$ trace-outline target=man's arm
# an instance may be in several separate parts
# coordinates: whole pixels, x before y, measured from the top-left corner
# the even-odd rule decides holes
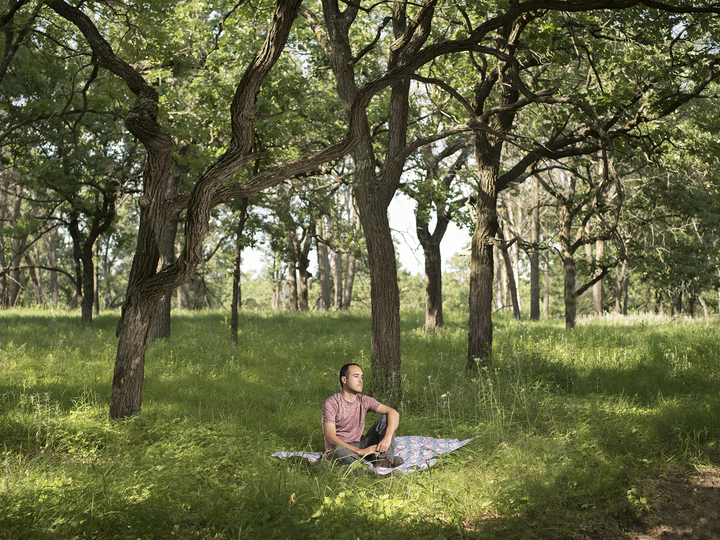
[[[336,434],[336,427],[334,423],[323,423],[323,431],[325,439],[331,447],[339,446],[343,446],[347,448],[351,451],[361,456],[362,456],[379,452],[376,447],[380,445],[373,445],[363,449],[358,448],[340,439]]]
[[[376,412],[382,415],[387,415],[388,421],[386,432],[382,440],[376,445],[376,453],[384,453],[391,445],[392,437],[396,430],[399,424],[399,413],[393,408],[381,404],[378,408]]]

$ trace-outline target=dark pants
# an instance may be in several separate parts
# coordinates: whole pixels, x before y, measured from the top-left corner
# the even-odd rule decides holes
[[[393,459],[395,451],[395,436],[393,434],[389,448],[383,454],[370,454],[364,457],[355,453],[341,445],[336,446],[328,452],[327,456],[330,461],[345,464],[350,464],[360,459],[377,460],[387,458]],[[377,444],[384,438],[387,428],[387,415],[381,415],[369,430],[359,441],[349,442],[349,444],[361,449]]]

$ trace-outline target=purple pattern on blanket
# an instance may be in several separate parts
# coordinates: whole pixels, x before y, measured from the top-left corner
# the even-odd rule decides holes
[[[462,441],[455,439],[436,439],[431,437],[415,436],[396,437],[396,446],[395,455],[404,458],[404,463],[396,468],[375,467],[369,464],[373,471],[379,474],[388,474],[394,471],[406,473],[426,469],[434,464],[439,455],[454,451],[474,439],[470,438]],[[275,452],[272,456],[284,459],[290,457],[301,457],[306,459],[311,463],[315,463],[322,459],[323,455],[321,452],[284,452]]]

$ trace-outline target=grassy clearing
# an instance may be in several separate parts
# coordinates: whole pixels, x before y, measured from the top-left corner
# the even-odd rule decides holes
[[[116,314],[104,314],[86,329],[75,314],[41,311],[0,311],[0,536],[10,538],[387,538],[571,538],[610,520],[628,520],[647,511],[652,479],[680,468],[719,464],[720,414],[720,325],[716,322],[654,319],[592,320],[567,333],[558,322],[518,323],[508,318],[497,318],[494,365],[469,379],[465,373],[466,321],[455,314],[440,335],[424,335],[422,313],[403,313],[403,395],[393,405],[402,413],[399,434],[477,439],[427,471],[402,477],[374,478],[341,469],[317,469],[301,461],[272,459],[276,450],[321,450],[320,409],[323,399],[338,389],[337,370],[346,361],[357,361],[369,373],[369,316],[364,313],[334,314],[244,313],[237,348],[229,346],[228,314],[217,312],[175,314],[172,339],[153,344],[148,352],[142,415],[115,423],[106,418],[115,349]]]

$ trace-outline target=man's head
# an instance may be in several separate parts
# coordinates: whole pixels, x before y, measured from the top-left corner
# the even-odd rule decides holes
[[[359,365],[355,363],[349,363],[342,366],[339,376],[341,385],[342,388],[358,393],[362,390],[363,382],[363,372]]]

